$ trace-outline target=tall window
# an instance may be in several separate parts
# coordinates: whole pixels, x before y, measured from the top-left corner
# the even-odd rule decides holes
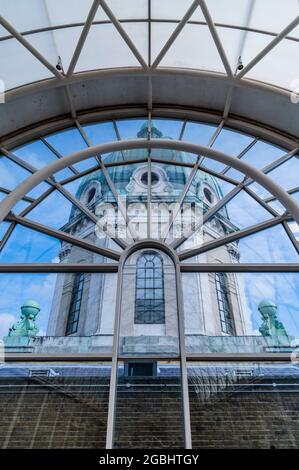
[[[149,251],[142,254],[138,259],[137,263],[136,286],[135,313],[135,323],[141,324],[161,324],[165,322],[164,282],[163,279],[163,262],[160,256],[154,252]]]
[[[66,331],[66,335],[74,334],[78,331],[78,327],[81,305],[82,297],[84,281],[84,274],[78,272],[75,276],[73,287],[72,295],[68,318]]]
[[[230,335],[235,335],[235,328],[232,310],[230,305],[228,291],[227,282],[227,278],[225,273],[216,273],[215,277],[216,283],[216,289],[217,295],[218,305],[220,316],[221,328],[222,332],[226,333]]]

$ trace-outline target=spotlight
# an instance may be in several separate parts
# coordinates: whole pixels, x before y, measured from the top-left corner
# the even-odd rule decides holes
[[[237,66],[237,70],[241,71],[244,67],[241,56],[239,56]]]
[[[58,61],[56,65],[56,69],[61,72],[63,72],[63,69],[61,57],[59,55],[58,60]]]

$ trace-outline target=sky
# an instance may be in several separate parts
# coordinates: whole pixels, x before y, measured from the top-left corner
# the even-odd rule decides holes
[[[53,296],[55,292],[56,274],[0,274],[0,338],[7,333],[10,326],[19,319],[20,307],[25,300],[32,299],[38,301],[42,309],[37,319],[41,335],[45,334]],[[247,306],[251,313],[253,328],[257,331],[261,321],[257,306],[260,301],[266,298],[277,303],[279,316],[289,333],[299,338],[299,274],[266,274],[238,274],[244,278]],[[282,226],[277,226],[243,239],[238,244],[240,255],[240,262],[266,263],[289,262],[298,262],[298,256]],[[0,263],[35,262],[58,262],[60,241],[26,228],[17,226],[0,254]],[[245,192],[241,191],[226,207],[232,223],[241,229],[271,218],[269,213]],[[55,190],[48,198],[26,216],[31,219],[54,228],[61,228],[67,221],[72,207],[70,202]],[[42,141],[36,141],[13,150],[16,155],[35,167],[40,168],[58,158]],[[46,139],[63,157],[77,150],[86,148],[86,144],[76,128],[50,135]],[[252,143],[253,137],[223,128],[214,144],[214,148],[236,156]],[[287,151],[260,140],[242,158],[256,167],[262,168],[283,155]],[[29,172],[14,163],[4,156],[0,157],[0,186],[12,190],[29,176]],[[109,122],[84,125],[84,130],[92,145],[103,142],[118,140],[113,123]],[[298,184],[299,161],[295,157],[273,172],[273,178],[287,190]],[[206,145],[215,131],[215,125],[188,122],[184,130],[183,140]],[[135,138],[145,120],[140,119],[116,121],[121,139]],[[165,135],[177,140],[180,136],[183,123],[178,120],[155,119],[155,125]],[[49,188],[48,183],[43,183],[30,192],[30,196],[36,198]],[[206,158],[203,165],[213,170],[222,171],[223,165]],[[95,165],[96,161],[92,158],[76,165],[77,170],[82,171]],[[60,181],[72,175],[70,169],[64,169],[54,176]],[[240,182],[244,175],[231,169],[227,174]],[[21,200],[15,207],[14,212],[19,213],[29,204]],[[74,196],[78,187],[78,182],[66,187]],[[0,239],[9,227],[6,222],[0,225]],[[257,185],[251,188],[266,197],[268,193]],[[227,183],[221,183],[223,194],[227,193]]]

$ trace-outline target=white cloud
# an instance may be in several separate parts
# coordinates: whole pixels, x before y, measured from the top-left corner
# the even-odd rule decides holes
[[[261,336],[261,334],[259,330],[258,329],[254,329],[256,330],[253,330],[253,335],[256,336]]]
[[[46,332],[45,329],[41,328],[40,328],[38,333],[37,336],[46,336]]]
[[[4,314],[0,314],[0,337],[2,340],[3,336],[8,336],[9,329],[13,324],[14,323],[18,320],[15,316],[11,314],[3,313]]]

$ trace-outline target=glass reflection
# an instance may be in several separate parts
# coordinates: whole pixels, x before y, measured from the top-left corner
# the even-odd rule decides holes
[[[58,449],[79,448],[85,448],[104,449],[106,445],[106,429],[108,409],[110,375],[111,365],[107,363],[88,364],[84,363],[40,363],[29,364],[25,363],[11,364],[5,363],[0,370],[0,382],[1,402],[6,418],[2,423],[0,438],[0,448],[45,449],[54,448]]]
[[[298,398],[298,368],[296,364],[276,363],[201,363],[189,362],[188,367],[189,397],[193,448],[199,449],[204,448],[298,448],[297,430],[298,422],[297,406]]]
[[[180,365],[176,362],[146,361],[137,361],[119,362],[118,367],[118,373],[115,430],[114,435],[114,448],[183,448],[184,444],[181,391]]]
[[[177,302],[176,291],[174,287],[176,283],[174,266],[172,260],[159,250],[140,250],[131,255],[125,263],[122,280],[119,349],[119,354],[123,356],[143,354],[168,355],[179,355]]]
[[[67,273],[51,274],[0,274],[0,288],[7,293],[0,299],[0,339],[4,338],[7,352],[28,352],[56,354],[97,353],[112,353],[117,274],[89,273]],[[27,304],[29,298],[40,309],[33,322],[37,330],[33,329],[30,333],[30,323],[18,323],[22,315],[26,317],[26,312],[22,307]]]
[[[299,274],[283,273],[182,273],[185,322],[186,346],[188,353],[214,352],[231,353],[291,352],[299,346],[298,337],[299,331],[298,310],[299,290]]]

